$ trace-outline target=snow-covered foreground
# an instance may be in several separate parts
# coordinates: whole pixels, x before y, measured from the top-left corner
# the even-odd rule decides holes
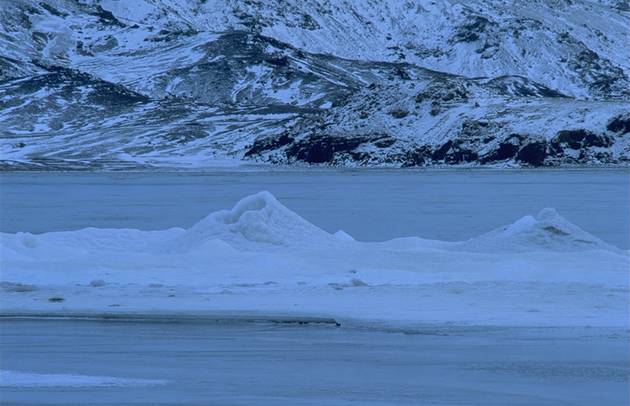
[[[463,242],[444,242],[411,237],[376,243],[359,242],[342,232],[330,235],[286,208],[266,191],[242,199],[230,210],[215,212],[188,229],[175,228],[162,231],[90,228],[71,232],[1,234],[2,315],[29,314],[81,315],[126,314],[154,316],[245,317],[277,318],[288,317],[332,317],[343,325],[407,328],[429,324],[525,326],[601,326],[628,328],[628,253],[608,244],[573,225],[549,208],[534,217],[526,216],[512,224]]]

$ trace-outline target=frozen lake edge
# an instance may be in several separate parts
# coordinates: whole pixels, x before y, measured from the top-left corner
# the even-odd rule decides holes
[[[410,328],[420,324],[551,326],[573,326],[626,327],[628,254],[568,221],[552,208],[502,224],[497,228],[460,241],[430,240],[417,237],[396,238],[379,242],[363,242],[344,232],[332,233],[287,208],[295,202],[321,208],[318,202],[309,198],[277,200],[270,192],[260,192],[240,200],[232,209],[217,211],[189,227],[152,231],[123,228],[88,228],[72,231],[38,233],[2,233],[2,306],[5,313],[90,315],[95,314],[240,314],[293,315],[335,319],[338,323]],[[396,171],[396,179],[355,174],[347,178],[309,175],[309,180],[291,175],[223,175],[164,178],[153,175],[46,176],[56,187],[79,182],[78,197],[86,197],[83,185],[110,185],[108,190],[125,195],[131,190],[143,196],[150,187],[190,182],[193,190],[208,182],[214,191],[242,189],[233,185],[244,179],[259,187],[259,179],[285,187],[294,196],[310,189],[312,176],[323,184],[320,197],[358,182],[357,191],[396,184],[379,206],[389,208],[389,197],[426,219],[434,217],[436,201],[456,202],[450,217],[452,229],[459,228],[459,219],[469,217],[482,223],[496,212],[467,199],[488,187],[491,200],[515,181],[518,187],[508,202],[530,202],[524,187],[535,191],[544,185],[540,198],[568,183],[561,195],[575,185],[591,190],[600,183],[615,205],[625,206],[617,194],[627,174],[615,172],[613,179],[580,172],[576,178],[563,173],[540,179],[527,174],[447,173],[405,177]],[[17,219],[27,219],[19,192],[2,212],[17,214]],[[26,175],[8,189],[39,190],[40,180]],[[457,181],[457,192],[470,182],[469,195],[444,197],[442,185]],[[583,210],[584,219],[596,216],[602,194],[598,192],[594,201]],[[392,208],[385,213],[388,219],[404,222],[414,217]],[[333,207],[322,212],[322,218],[342,219],[345,212]],[[436,200],[415,202],[427,194],[424,186],[437,187]],[[366,229],[373,228],[368,209],[360,219]],[[610,224],[623,227],[624,219],[609,218]],[[419,185],[420,190],[406,195],[406,186]],[[350,200],[345,201],[357,205],[365,201],[359,196]],[[443,229],[448,216],[433,225]],[[155,199],[142,204],[143,209],[159,202]],[[575,207],[574,195],[565,201]],[[475,213],[486,213],[486,217],[477,220]],[[102,203],[96,209],[113,207]],[[471,214],[462,217],[462,208]],[[114,212],[113,221],[122,216]]]
[[[0,384],[5,402],[45,405],[62,404],[108,404],[197,405],[211,402],[235,404],[291,404],[344,405],[359,402],[363,404],[431,404],[506,405],[549,405],[566,404],[588,406],[600,402],[607,404],[625,404],[628,400],[627,383],[629,374],[627,338],[603,329],[487,329],[451,330],[447,333],[417,333],[372,331],[316,325],[253,323],[226,324],[56,320],[24,320],[0,320],[0,333],[3,344]]]

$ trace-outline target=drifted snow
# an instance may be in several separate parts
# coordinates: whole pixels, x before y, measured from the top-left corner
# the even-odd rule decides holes
[[[329,242],[335,239],[329,234],[305,220],[279,203],[271,193],[265,191],[245,198],[238,202],[232,210],[219,211],[210,215],[196,224],[182,236],[184,246],[197,244],[212,239],[220,239],[241,247],[256,247],[260,244],[266,244],[290,246]]]
[[[563,218],[553,208],[545,208],[536,217],[526,216],[512,224],[480,236],[458,245],[460,248],[487,252],[498,251],[528,251],[533,250],[556,251],[567,251],[576,252],[597,249],[613,251],[617,249],[583,230]]]
[[[545,209],[535,217],[527,216],[514,223],[464,242],[447,242],[408,237],[377,243],[358,242],[343,232],[328,234],[279,203],[269,192],[262,192],[242,199],[233,209],[215,212],[188,229],[176,228],[152,232],[124,229],[88,229],[35,235],[27,233],[1,234],[1,302],[3,315],[44,313],[85,315],[113,313],[188,315],[255,314],[332,317],[345,324],[370,325],[413,325],[433,323],[546,326],[627,326],[629,254],[604,242],[568,222],[552,209]]]

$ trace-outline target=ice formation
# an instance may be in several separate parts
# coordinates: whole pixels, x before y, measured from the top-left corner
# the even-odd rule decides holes
[[[627,326],[629,254],[604,242],[565,220],[552,209],[544,209],[537,217],[527,216],[514,223],[464,242],[441,242],[412,237],[374,243],[356,241],[344,233],[329,234],[282,205],[267,191],[241,199],[232,210],[215,212],[188,229],[175,228],[162,231],[90,228],[69,232],[1,234],[1,293],[2,315],[29,314],[85,315],[120,314],[164,314],[175,315],[260,314],[321,316],[359,325],[445,323],[498,325]]]

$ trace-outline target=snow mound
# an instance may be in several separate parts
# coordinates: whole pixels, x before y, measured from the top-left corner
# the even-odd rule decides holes
[[[529,251],[562,251],[566,252],[592,250],[597,249],[619,251],[616,247],[608,244],[573,224],[557,213],[555,209],[545,208],[535,217],[528,215],[510,225],[503,227],[456,245],[457,249],[486,252],[493,251],[514,251],[518,252]]]
[[[334,242],[337,238],[315,226],[284,206],[269,191],[263,191],[256,194],[243,198],[230,210],[223,210],[211,214],[194,225],[179,239],[181,244],[188,246],[195,246],[219,239],[232,245],[247,248],[272,245],[279,246],[301,246]]]
[[[333,234],[335,238],[336,238],[341,241],[355,241],[353,237],[344,231],[343,230],[339,230]]]

